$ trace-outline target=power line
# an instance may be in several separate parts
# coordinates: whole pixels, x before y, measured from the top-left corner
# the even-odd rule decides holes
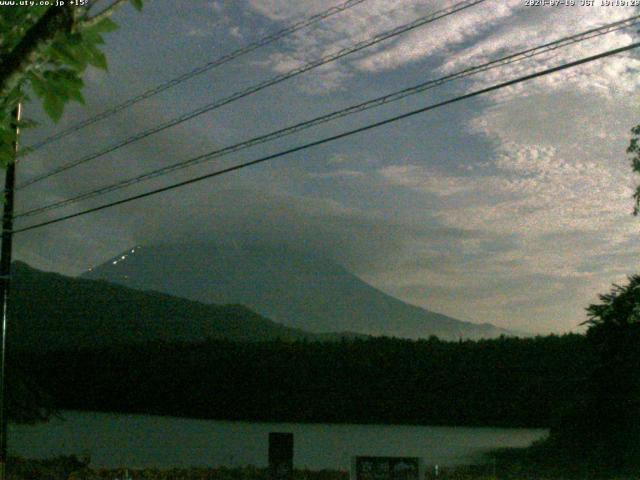
[[[18,190],[115,151],[125,146],[182,123],[243,98],[316,68],[386,40],[484,2],[487,0],[464,0],[459,3],[395,28],[379,34],[366,40],[361,41],[350,47],[345,47],[334,53],[330,54],[250,87],[161,124],[134,135],[116,144],[110,146],[98,152],[58,167],[47,173],[41,174],[23,182],[17,186]]]
[[[12,230],[14,234],[25,232],[112,207],[161,193],[258,164],[350,136],[373,129],[435,109],[527,81],[601,59],[640,47],[640,41],[632,44],[578,60],[540,71],[505,82],[488,87],[441,102],[424,107],[371,124],[285,150],[280,152],[213,172],[136,195],[71,214],[18,229]]]
[[[348,0],[343,3],[306,18],[270,35],[264,37],[192,70],[134,96],[115,106],[31,145],[27,149],[31,152],[35,151],[50,143],[106,118],[175,86],[251,52],[275,42],[298,31],[358,5],[367,0]]]
[[[527,59],[565,47],[623,29],[640,23],[640,14],[629,18],[569,36],[493,60],[483,64],[467,68],[434,80],[431,80],[333,112],[226,147],[183,161],[145,173],[72,197],[16,214],[15,218],[32,216],[56,209],[84,200],[109,193],[182,169],[231,154],[241,150],[287,136],[333,120],[381,106],[453,81]]]

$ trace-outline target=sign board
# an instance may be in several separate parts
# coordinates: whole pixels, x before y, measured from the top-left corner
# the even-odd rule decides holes
[[[269,464],[269,476],[270,480],[292,480],[293,476],[293,433],[277,433],[273,432],[269,434],[269,448],[268,452]]]
[[[424,472],[422,459],[417,457],[391,457],[369,456],[355,456],[352,460],[350,480],[424,480]]]

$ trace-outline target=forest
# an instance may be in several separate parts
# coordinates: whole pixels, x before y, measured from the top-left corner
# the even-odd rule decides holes
[[[531,338],[501,338],[492,340],[445,342],[434,337],[416,341],[392,338],[346,339],[336,342],[294,341],[239,342],[213,339],[196,343],[155,342],[98,348],[70,349],[39,353],[16,350],[9,365],[20,365],[20,371],[29,372],[30,382],[45,392],[53,408],[154,414],[215,419],[264,421],[374,423],[521,427],[548,427],[558,422],[565,411],[585,395],[586,381],[595,359],[583,334]]]

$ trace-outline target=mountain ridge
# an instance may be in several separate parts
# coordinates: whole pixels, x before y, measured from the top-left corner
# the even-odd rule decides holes
[[[238,341],[285,340],[334,340],[343,337],[353,337],[350,333],[326,332],[314,334],[279,324],[252,311],[244,306],[235,304],[221,305],[206,304],[172,296],[159,292],[136,290],[99,280],[81,279],[35,269],[22,262],[14,262],[10,308],[11,321],[9,338],[13,347],[22,350],[44,350],[85,347],[107,347],[115,344],[142,343],[151,341],[190,342],[211,339],[225,339]]]
[[[84,273],[81,278],[102,279],[136,289],[161,291],[180,297],[207,303],[240,303],[281,324],[315,333],[326,331],[349,331],[367,335],[382,335],[417,339],[434,335],[447,340],[493,338],[514,333],[486,323],[478,324],[463,321],[404,302],[375,288],[336,263],[282,246],[247,244],[194,243],[150,246],[137,246]]]

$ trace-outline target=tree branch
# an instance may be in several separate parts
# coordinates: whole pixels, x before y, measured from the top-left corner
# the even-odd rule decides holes
[[[67,32],[71,30],[73,22],[73,13],[71,7],[59,7],[51,6],[41,18],[27,31],[25,35],[12,51],[5,55],[0,57],[0,98],[5,98],[19,83],[22,77],[29,67],[35,63],[39,52],[50,43],[57,33],[62,31]]]
[[[90,27],[98,23],[102,20],[111,16],[120,6],[128,0],[115,0],[112,4],[105,8],[100,12],[89,18],[84,19],[80,21],[79,27],[82,28],[86,27]]]

